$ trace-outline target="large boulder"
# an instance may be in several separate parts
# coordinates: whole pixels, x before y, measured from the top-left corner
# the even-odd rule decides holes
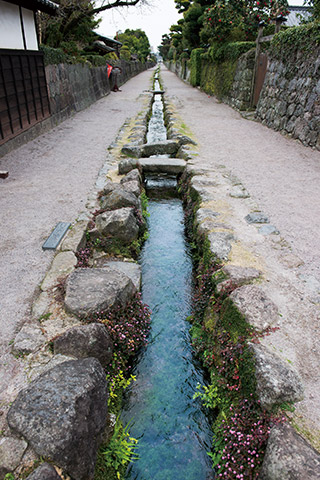
[[[105,326],[98,323],[93,323],[88,325],[80,325],[73,327],[54,339],[54,353],[59,354],[72,356],[78,358],[82,358],[93,357],[98,359],[103,366],[107,365],[112,360],[113,344]]]
[[[61,480],[61,478],[58,474],[54,467],[50,465],[47,463],[42,463],[32,474],[27,477],[27,480]]]
[[[252,344],[251,347],[254,353],[256,378],[257,382],[257,393],[263,408],[270,408],[274,405],[286,402],[293,402],[303,400],[303,388],[301,380],[298,374],[290,364],[286,362],[279,356],[261,344]]]
[[[99,233],[104,236],[108,238],[114,238],[119,240],[125,244],[130,244],[138,237],[139,229],[136,218],[131,208],[121,208],[116,210],[108,212],[104,212],[96,217],[96,227]]]
[[[132,297],[136,293],[136,289],[128,276],[121,272],[110,267],[92,269],[84,268],[80,268],[74,271],[69,277],[66,284],[65,306],[67,311],[80,317],[85,317],[118,305],[124,306]]]
[[[268,327],[277,322],[279,315],[278,308],[265,293],[262,288],[252,285],[246,285],[238,288],[231,293],[230,297],[233,301],[238,309],[245,317],[249,324],[250,324],[259,330],[263,330]]]
[[[88,358],[63,363],[43,374],[30,383],[28,387],[20,392],[10,408],[7,418],[10,427],[13,431],[26,439],[37,454],[51,460],[63,469],[73,478],[80,480],[89,480],[93,478],[97,451],[106,424],[107,410],[107,384],[104,371],[98,359]]]
[[[110,210],[114,210],[127,207],[133,207],[138,208],[138,202],[137,197],[133,193],[129,192],[119,185],[118,187],[105,196],[101,198],[101,205],[102,209]]]
[[[274,426],[271,431],[262,467],[259,477],[260,480],[319,480],[320,476],[320,454],[315,450],[299,435],[298,435],[289,424]]]

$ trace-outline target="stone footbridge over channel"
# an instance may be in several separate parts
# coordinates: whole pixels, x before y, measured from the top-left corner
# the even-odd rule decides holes
[[[182,120],[183,134],[191,136],[197,143],[197,154],[191,162],[197,170],[202,169],[205,174],[198,182],[204,193],[204,207],[217,212],[218,231],[229,232],[232,239],[231,251],[221,255],[234,266],[256,268],[262,275],[263,289],[279,310],[274,325],[280,328],[263,341],[292,365],[301,377],[304,388],[304,400],[298,403],[294,419],[300,430],[316,448],[320,448],[320,387],[319,368],[320,346],[320,224],[319,204],[320,182],[320,153],[283,136],[258,123],[242,118],[238,112],[184,83],[163,67],[161,74],[167,97]],[[0,170],[9,170],[9,177],[0,182],[0,277],[1,285],[0,308],[0,411],[1,430],[7,428],[5,417],[7,406],[27,383],[25,368],[18,355],[12,355],[12,345],[17,334],[25,324],[32,321],[32,305],[39,292],[39,287],[54,256],[54,251],[42,251],[42,245],[58,221],[73,222],[93,209],[94,203],[92,199],[100,186],[95,183],[99,171],[103,166],[107,174],[106,160],[108,148],[115,140],[121,127],[145,108],[152,72],[142,73],[123,85],[121,92],[113,93],[41,136],[0,159]]]

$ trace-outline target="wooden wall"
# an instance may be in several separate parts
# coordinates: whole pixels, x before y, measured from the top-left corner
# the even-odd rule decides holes
[[[50,108],[42,53],[37,51],[15,50],[0,50],[0,145],[39,122],[50,116]]]

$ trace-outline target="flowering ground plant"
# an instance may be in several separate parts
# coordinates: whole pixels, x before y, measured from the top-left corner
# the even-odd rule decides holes
[[[214,452],[209,452],[218,478],[230,479],[257,479],[259,474],[270,430],[273,424],[282,420],[262,408],[256,394],[253,354],[247,342],[259,342],[259,337],[270,332],[257,332],[249,325],[227,297],[235,287],[231,282],[227,282],[218,295],[216,285],[222,278],[221,271],[214,265],[206,266],[200,262],[196,278],[193,313],[190,318],[192,325],[191,331],[194,351],[210,374],[210,385],[198,386],[193,398],[200,398],[203,406],[213,411],[216,415],[213,425],[214,439]]]

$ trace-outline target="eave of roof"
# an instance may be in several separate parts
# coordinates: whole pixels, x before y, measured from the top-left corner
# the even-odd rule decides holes
[[[120,46],[124,45],[120,41],[107,37],[106,37],[96,32],[93,32],[93,33],[107,43],[112,44],[114,44]]]
[[[53,15],[57,14],[59,9],[59,5],[50,0],[3,0],[8,3],[15,4],[34,11],[40,10],[41,11],[48,14]]]
[[[100,49],[109,53],[111,52],[115,52],[115,49],[104,44],[106,43],[103,42],[98,40],[94,42],[93,45]]]

